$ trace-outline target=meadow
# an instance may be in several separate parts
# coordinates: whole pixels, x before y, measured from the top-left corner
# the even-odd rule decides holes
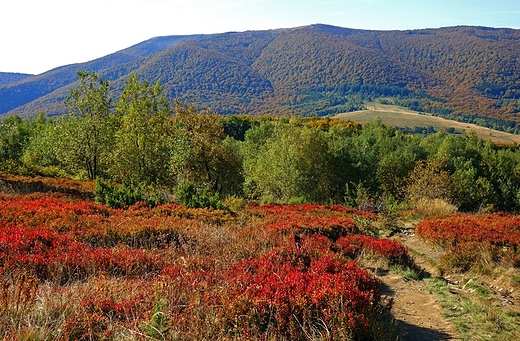
[[[382,123],[397,127],[424,127],[422,128],[432,127],[437,131],[445,131],[452,128],[454,133],[461,134],[470,131],[474,131],[477,136],[484,140],[488,140],[498,144],[520,144],[520,136],[513,134],[480,126],[474,124],[455,121],[415,111],[395,105],[383,104],[377,102],[365,103],[366,110],[360,110],[336,115],[336,117],[344,120],[358,122],[364,124],[372,122],[377,118],[381,119]]]
[[[395,240],[379,236],[387,227],[388,217],[338,205],[290,204],[260,204],[237,201],[220,210],[210,208],[196,209],[173,203],[151,207],[141,202],[124,209],[115,209],[69,194],[52,191],[44,193],[0,194],[0,334],[4,340],[379,340],[399,339],[400,333],[391,314],[391,301],[382,293],[381,280],[373,273],[374,269],[385,269],[400,273],[415,268],[412,251]],[[424,240],[447,250],[440,263],[444,274],[456,273],[474,276],[501,268],[517,275],[520,262],[519,238],[520,224],[517,216],[503,214],[483,215],[456,215],[426,218],[417,224],[416,233]],[[516,329],[505,326],[494,333],[508,340],[518,336]],[[482,326],[466,324],[466,335],[472,335]],[[61,180],[61,187],[78,188],[77,182]],[[517,289],[520,285],[512,275],[509,287]],[[513,314],[508,317],[516,324],[520,315]],[[416,274],[413,280],[422,280]]]
[[[355,262],[360,256],[377,258],[385,264],[404,264],[409,261],[407,251],[398,242],[363,235],[358,225],[378,218],[374,215],[340,206],[251,204],[239,210],[189,209],[177,203],[150,207],[140,202],[126,209],[112,209],[94,202],[75,199],[63,194],[37,193],[24,195],[5,194],[0,196],[0,335],[7,340],[115,340],[119,339],[218,340],[309,340],[383,339],[396,332],[390,321],[389,308],[382,298],[379,280]]]

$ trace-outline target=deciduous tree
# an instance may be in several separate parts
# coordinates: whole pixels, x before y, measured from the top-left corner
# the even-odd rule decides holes
[[[171,134],[171,110],[168,102],[163,93],[163,87],[158,83],[152,85],[145,81],[140,82],[135,74],[128,79],[125,87],[115,107],[115,113],[118,129],[115,133],[115,143],[112,147],[113,151],[113,161],[109,172],[117,181],[130,180],[149,184],[158,183],[168,183],[170,177],[168,170],[170,152],[168,139]]]
[[[231,138],[227,138],[224,129],[222,116],[204,111],[197,112],[195,107],[177,102],[173,137],[171,142],[172,149],[170,163],[170,169],[178,184],[186,182],[194,183],[199,189],[208,190],[214,193],[225,194],[235,194],[239,192],[242,186],[241,165],[241,160],[235,140]]]
[[[84,170],[89,179],[94,179],[107,168],[112,142],[113,132],[110,125],[111,101],[109,83],[101,78],[93,72],[79,71],[78,75],[79,83],[78,87],[71,90],[66,102],[69,108],[69,113],[61,122],[64,134],[60,151],[60,156],[70,171]]]

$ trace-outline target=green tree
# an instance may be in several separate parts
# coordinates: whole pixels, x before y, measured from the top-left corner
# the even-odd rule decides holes
[[[240,191],[243,181],[241,173],[241,159],[236,141],[224,133],[224,129],[222,116],[204,111],[198,112],[195,107],[177,102],[175,111],[174,126],[175,128],[171,142],[171,149],[170,170],[176,180],[177,184],[192,183],[202,190],[208,190],[213,193],[226,194],[234,194]]]
[[[418,140],[411,136],[406,136],[396,131],[395,135],[391,138],[386,140],[380,150],[380,154],[376,174],[380,189],[385,193],[388,193],[397,198],[402,199],[406,196],[406,182],[410,173],[414,168],[417,162],[425,158],[425,153],[419,145]]]
[[[353,183],[359,184],[361,174],[358,174],[353,161],[352,151],[354,147],[353,142],[353,137],[359,133],[360,127],[353,125],[332,125],[327,132],[327,172],[329,175],[329,186],[328,190],[330,200],[335,203],[343,203],[345,198],[345,187],[354,188]]]
[[[495,190],[492,184],[486,177],[479,175],[479,169],[473,165],[472,161],[459,157],[454,161],[456,169],[452,176],[451,175],[454,192],[454,201],[461,209],[466,211],[471,210],[475,210],[480,208],[491,207],[494,203]]]
[[[31,132],[22,157],[23,163],[30,168],[38,172],[49,173],[44,169],[51,170],[53,174],[62,169],[59,147],[61,144],[62,129],[56,120],[46,118],[42,113],[35,120],[31,121]]]
[[[101,170],[106,170],[113,141],[113,132],[110,120],[111,101],[109,83],[101,79],[94,72],[78,71],[79,86],[71,90],[66,102],[69,108],[69,114],[61,121],[64,133],[59,153],[64,163],[70,171],[75,172],[84,170],[88,178],[92,180],[98,176]]]
[[[499,149],[496,154],[496,162],[492,172],[491,181],[497,185],[495,187],[500,194],[496,208],[499,210],[508,211],[514,211],[520,209],[520,203],[518,195],[520,188],[520,152],[515,149],[505,148],[503,149]]]
[[[252,116],[248,115],[231,115],[224,118],[223,125],[224,133],[228,136],[232,137],[236,140],[240,141],[244,141],[246,132],[249,130],[256,121],[253,120]]]
[[[350,152],[351,161],[354,167],[350,181],[356,184],[360,184],[367,189],[371,196],[377,197],[381,191],[390,190],[394,190],[394,184],[398,183],[397,179],[403,175],[408,170],[410,161],[403,162],[404,168],[395,173],[392,169],[398,163],[401,156],[395,153],[400,149],[404,150],[407,141],[403,140],[403,136],[390,126],[382,124],[381,120],[378,117],[374,122],[366,124],[360,133],[353,136]],[[413,155],[403,155],[403,160],[408,159],[413,159]]]
[[[0,160],[19,160],[22,156],[24,147],[29,137],[28,124],[17,115],[13,115],[5,118],[0,121]]]
[[[269,125],[261,125],[246,134],[245,146],[249,148],[243,148],[244,164],[244,174],[246,181],[246,192],[249,196],[278,201],[287,201],[296,199],[313,202],[329,202],[329,179],[327,169],[327,154],[328,146],[325,132],[310,127],[287,123],[282,120],[277,123],[271,136]],[[253,143],[252,139],[257,139],[257,143]]]
[[[244,177],[244,190],[245,194],[251,197],[259,196],[258,186],[255,178],[252,174],[257,166],[258,156],[263,149],[269,138],[273,136],[275,132],[275,124],[270,120],[264,120],[259,122],[259,124],[248,130],[245,134],[244,140],[240,145],[240,152],[242,159],[242,166]]]
[[[169,139],[171,135],[171,110],[168,102],[163,93],[163,87],[158,83],[151,85],[147,81],[140,82],[134,73],[127,81],[124,89],[115,107],[115,114],[116,124],[119,128],[115,133],[115,142],[113,146],[113,160],[109,172],[116,181],[135,181],[150,184],[159,183],[163,184],[168,183],[169,179],[168,169],[170,152],[169,147]]]

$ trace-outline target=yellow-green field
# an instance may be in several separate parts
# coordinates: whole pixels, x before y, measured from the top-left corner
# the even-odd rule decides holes
[[[402,127],[426,127],[431,126],[437,131],[442,131],[450,127],[454,128],[456,132],[461,133],[472,130],[476,133],[478,137],[502,144],[520,144],[520,136],[483,127],[472,124],[449,120],[424,114],[394,105],[386,105],[378,103],[366,103],[367,110],[363,110],[340,114],[335,116],[343,120],[350,120],[364,124],[374,121],[378,116],[384,124]]]

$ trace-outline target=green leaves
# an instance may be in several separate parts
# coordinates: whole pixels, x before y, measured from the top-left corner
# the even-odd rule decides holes
[[[211,207],[215,209],[223,209],[224,207],[217,194],[211,195],[207,190],[203,190],[197,189],[194,183],[188,182],[183,183],[179,184],[176,190],[176,195],[179,200],[188,208],[202,208]]]
[[[115,118],[118,128],[115,134],[115,142],[113,148],[113,159],[109,173],[115,179],[121,181],[127,179],[133,179],[139,182],[153,183],[157,181],[164,183],[168,181],[168,169],[169,155],[168,142],[170,125],[169,120],[171,113],[169,105],[162,92],[162,88],[159,84],[151,85],[146,82],[139,82],[136,75],[129,78],[123,92],[115,107]]]
[[[106,171],[113,134],[110,123],[110,112],[111,100],[108,82],[100,79],[94,72],[78,71],[79,84],[77,88],[71,90],[66,102],[69,107],[69,113],[62,122],[63,138],[59,152],[66,167],[76,173],[79,168],[86,172],[88,179],[93,180],[102,173]]]
[[[219,115],[203,111],[199,113],[193,107],[177,103],[176,114],[174,121],[175,128],[171,142],[170,170],[177,184],[188,182],[195,184],[197,188],[215,193],[235,194],[241,191],[242,181],[241,172],[241,158],[234,139],[225,137],[223,125],[223,118]]]
[[[267,123],[252,129],[251,133],[246,134],[246,139],[243,146],[244,172],[247,194],[253,197],[263,197],[268,200],[286,202],[293,198],[303,197],[306,201],[319,202],[326,201],[329,180],[327,170],[327,157],[328,149],[326,136],[324,132],[310,127],[300,127],[289,123],[277,122],[272,124],[270,129]]]

